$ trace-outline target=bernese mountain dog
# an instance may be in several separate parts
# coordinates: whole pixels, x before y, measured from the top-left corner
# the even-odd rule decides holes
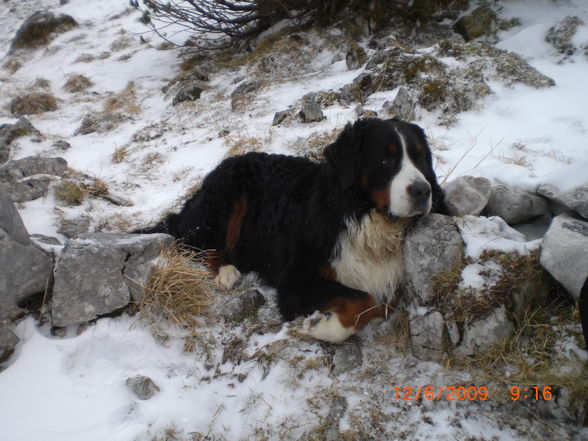
[[[225,289],[232,287],[243,273],[254,272],[277,290],[279,311],[286,322],[305,315],[300,332],[328,342],[341,342],[376,318],[385,317],[389,308],[395,304],[404,273],[402,243],[412,219],[432,212],[445,212],[442,192],[433,170],[431,153],[423,130],[417,125],[396,119],[367,118],[348,124],[333,143],[324,149],[324,161],[316,162],[300,157],[261,153],[251,153],[226,159],[205,178],[201,186],[177,214],[171,214],[157,226],[140,232],[167,232],[189,246],[206,251],[206,261],[216,274],[216,284]]]

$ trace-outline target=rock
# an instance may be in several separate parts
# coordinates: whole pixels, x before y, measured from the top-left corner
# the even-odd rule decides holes
[[[327,427],[324,430],[324,441],[339,441],[343,439],[340,432],[340,422],[346,412],[348,406],[346,398],[340,396],[336,396],[332,403],[325,421],[323,427]]]
[[[323,113],[321,109],[319,104],[315,102],[306,102],[302,104],[302,106],[299,115],[303,123],[317,122],[321,121],[326,118]]]
[[[429,361],[442,362],[448,351],[448,345],[449,341],[446,326],[443,317],[439,311],[427,309],[423,307],[419,307],[409,315],[410,326],[410,334],[412,353],[416,358]]]
[[[33,175],[44,174],[62,177],[64,175],[68,165],[66,160],[60,157],[54,158],[45,158],[38,156],[30,156],[17,160],[9,161],[0,167],[0,182],[7,182],[20,180]]]
[[[491,192],[491,183],[488,179],[480,177],[462,176],[448,183],[444,188],[445,196],[445,201],[450,214],[456,216],[469,214],[470,215],[478,216],[487,205]]]
[[[46,246],[58,246],[58,247],[62,246],[62,243],[57,238],[40,234],[31,234],[30,239],[39,245]]]
[[[10,101],[9,106],[11,114],[15,116],[19,116],[33,114],[38,114],[56,110],[57,108],[57,100],[52,94],[46,93],[33,92],[31,93],[16,97]]]
[[[84,116],[78,129],[74,132],[74,136],[88,134],[96,132],[99,133],[106,133],[116,128],[120,124],[128,120],[128,116],[120,113],[97,112],[99,113],[89,113]]]
[[[6,362],[14,352],[15,349],[20,340],[12,330],[8,326],[0,325],[0,371],[2,371],[4,367],[4,362]]]
[[[289,120],[293,118],[296,114],[296,110],[291,108],[282,111],[276,112],[273,119],[272,126],[274,126],[278,125],[287,120]]]
[[[65,151],[71,148],[71,145],[67,142],[63,140],[58,140],[53,143],[52,146],[54,148]]]
[[[252,100],[252,94],[257,91],[262,87],[262,83],[258,81],[251,81],[240,84],[231,94],[231,107],[233,111],[241,110],[245,105],[247,103]]]
[[[143,400],[147,400],[154,396],[161,389],[148,377],[139,375],[132,377],[128,378],[125,382],[126,386],[131,390],[138,399]]]
[[[405,120],[410,121],[414,119],[414,109],[416,104],[411,95],[405,87],[400,87],[395,97],[392,101],[386,101],[383,106],[384,111],[391,117],[396,117]]]
[[[191,85],[190,86],[186,86],[181,89],[180,90],[173,99],[172,104],[174,106],[181,102],[192,101],[199,99],[203,90],[200,86]]]
[[[355,107],[355,114],[356,114],[358,118],[377,118],[378,116],[377,112],[372,110],[366,109],[363,106],[359,105]]]
[[[499,216],[510,225],[527,221],[535,217],[542,216],[549,212],[548,206],[545,200],[539,196],[523,191],[516,187],[499,184],[492,187],[491,194],[486,209],[488,216]]]
[[[0,184],[10,196],[11,200],[19,203],[34,200],[44,196],[47,194],[50,182],[51,182],[49,178],[31,178],[16,182],[0,183]]]
[[[41,136],[41,134],[30,122],[26,117],[22,116],[15,124],[4,124],[0,125],[0,165],[8,160],[10,153],[10,143],[21,136],[28,135],[37,136]]]
[[[367,60],[367,56],[365,50],[360,46],[356,44],[353,44],[348,51],[345,58],[347,66],[349,70],[355,70],[360,68]]]
[[[463,355],[471,355],[488,351],[494,345],[501,341],[510,337],[515,329],[512,324],[508,319],[506,313],[506,309],[503,305],[499,307],[489,316],[466,325],[462,341],[460,345],[455,348],[454,352]]]
[[[582,286],[588,275],[588,234],[588,222],[578,220],[563,214],[554,218],[551,225],[544,238],[542,243],[540,259],[542,266],[558,281],[564,286],[567,291],[577,299],[579,298]]]
[[[266,303],[266,300],[259,290],[255,289],[250,289],[239,294],[224,304],[222,315],[229,320],[238,322],[255,315],[260,307]]]
[[[361,347],[359,343],[356,339],[350,339],[336,347],[333,359],[333,366],[332,373],[337,376],[355,369],[360,368],[363,362],[363,356]]]
[[[565,58],[574,54],[577,49],[574,45],[572,40],[579,26],[585,24],[578,16],[568,16],[549,29],[545,37],[545,41],[551,44],[557,51],[560,54]]]
[[[364,72],[355,78],[352,83],[342,87],[340,91],[340,99],[346,104],[357,102],[364,103],[368,96],[375,92],[376,86],[374,75],[369,72]]]
[[[498,29],[496,13],[487,5],[482,5],[473,10],[471,13],[460,18],[454,25],[454,30],[459,34],[463,36],[466,41],[470,41],[485,35],[489,35],[495,33]]]
[[[20,312],[17,303],[32,295],[44,292],[51,277],[53,262],[51,257],[32,244],[25,227],[9,196],[0,185],[0,275],[0,321]]]
[[[162,249],[173,242],[173,238],[165,234],[142,235],[115,233],[87,233],[68,240],[58,260],[55,275],[52,304],[52,322],[54,326],[63,327],[91,320],[105,314],[111,313],[127,305],[132,300],[141,301],[141,287],[147,283],[154,261],[159,255]]]
[[[38,11],[26,19],[19,28],[11,44],[9,53],[14,53],[15,49],[26,48],[34,48],[46,45],[48,44],[53,33],[63,33],[68,31],[77,26],[77,22],[70,16],[66,14],[62,14],[56,15],[48,11]]]
[[[60,223],[58,233],[62,234],[68,238],[74,237],[80,234],[87,233],[90,227],[90,217],[82,215],[82,216],[72,219],[63,219]]]
[[[567,206],[560,198],[561,192],[554,186],[550,184],[541,184],[535,190],[536,194],[541,196],[547,199],[549,207],[549,211],[555,215],[563,214],[567,214],[574,217],[574,211]]]
[[[585,219],[588,220],[588,189],[587,185],[582,187],[578,187],[564,193],[559,196],[559,200],[567,207],[577,213]]]
[[[453,218],[437,214],[432,214],[419,219],[416,223],[413,230],[409,232],[404,245],[404,258],[406,270],[407,288],[419,304],[426,304],[434,298],[432,277],[438,273],[453,269],[462,260],[463,246],[463,241]]]

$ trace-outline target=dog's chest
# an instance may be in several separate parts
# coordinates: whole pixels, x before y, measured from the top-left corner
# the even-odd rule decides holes
[[[343,232],[339,238],[333,257],[330,263],[336,274],[337,281],[346,286],[366,292],[374,296],[378,302],[391,300],[402,283],[404,270],[402,246],[405,233],[405,223],[401,221],[391,223],[375,212],[371,214],[364,216],[359,223],[354,221],[347,222],[347,230]]]

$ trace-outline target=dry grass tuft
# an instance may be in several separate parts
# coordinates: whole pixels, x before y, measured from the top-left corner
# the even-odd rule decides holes
[[[12,74],[19,70],[22,66],[22,64],[18,59],[14,58],[10,58],[1,66]]]
[[[92,81],[84,75],[74,74],[69,76],[67,80],[64,84],[63,89],[71,93],[79,92],[85,90],[93,85]]]
[[[191,329],[200,325],[199,317],[206,316],[206,308],[212,304],[212,295],[213,286],[211,274],[203,264],[202,254],[176,243],[163,251],[158,262],[153,269],[150,279],[144,290],[141,306],[141,317],[153,324],[163,319],[184,328]]]
[[[117,164],[123,162],[129,154],[129,150],[127,146],[122,146],[115,149],[111,156],[111,162]]]
[[[107,113],[111,114],[121,112],[128,114],[139,114],[141,109],[137,103],[136,86],[134,82],[130,81],[122,91],[107,98],[102,109]]]
[[[19,116],[33,114],[38,114],[50,111],[53,111],[57,109],[57,99],[52,94],[46,93],[30,93],[13,99],[10,104],[10,111],[15,116]]]
[[[314,161],[322,161],[324,158],[323,154],[324,148],[335,141],[340,131],[339,129],[334,129],[330,131],[320,132],[316,132],[307,138],[300,138],[293,143],[291,147],[296,154],[305,157]]]
[[[73,181],[68,180],[64,180],[59,184],[55,187],[55,197],[67,205],[74,206],[81,205],[86,196],[86,193],[82,187],[77,183]]]
[[[224,137],[225,143],[229,148],[229,149],[225,155],[225,158],[244,154],[250,152],[256,152],[260,151],[262,146],[260,141],[256,137],[245,136],[239,135],[233,136],[229,134]]]

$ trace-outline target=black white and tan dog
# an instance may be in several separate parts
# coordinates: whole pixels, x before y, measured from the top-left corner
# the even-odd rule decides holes
[[[323,162],[313,162],[305,158],[261,153],[251,153],[226,159],[205,178],[200,189],[189,199],[178,214],[171,214],[158,226],[142,232],[168,232],[188,245],[206,251],[208,265],[217,273],[216,282],[220,287],[231,288],[243,273],[255,272],[277,290],[279,310],[286,321],[307,315],[300,332],[328,342],[341,342],[375,318],[386,316],[388,307],[396,302],[404,271],[402,248],[403,239],[412,219],[432,212],[445,212],[443,194],[433,170],[431,153],[424,132],[419,126],[396,119],[385,120],[370,118],[348,124],[334,142],[325,148]]]

